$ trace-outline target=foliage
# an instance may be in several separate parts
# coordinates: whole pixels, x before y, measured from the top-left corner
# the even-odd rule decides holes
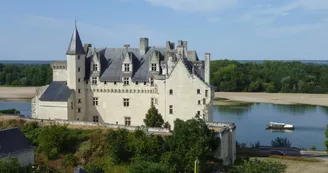
[[[319,162],[321,161],[315,158],[305,158],[301,157],[285,156],[275,155],[271,155],[268,157],[280,159],[291,160],[297,161],[312,162]]]
[[[70,154],[72,153],[68,154],[63,157],[62,164],[66,166],[76,166],[77,162],[77,158],[73,155],[75,154]]]
[[[132,156],[132,154],[130,150],[129,145],[128,137],[129,133],[127,130],[123,129],[120,129],[116,131],[113,130],[109,132],[108,137],[108,142],[109,154],[112,158],[114,163],[117,164],[127,162],[129,162]]]
[[[286,165],[278,162],[265,161],[261,161],[256,159],[257,160],[243,161],[245,162],[239,165],[234,165],[229,172],[232,173],[285,173],[285,171],[287,167]]]
[[[39,65],[30,65],[10,64],[0,64],[0,85],[24,86],[40,86],[48,84],[52,81],[52,70],[49,64]]]
[[[157,163],[152,162],[140,161],[139,162],[135,162],[131,164],[129,171],[129,173],[170,173],[169,169],[168,169],[169,167],[165,165]]]
[[[211,62],[211,70],[210,74],[211,78],[211,84],[217,87],[215,91],[246,92],[275,92],[298,93],[328,93],[328,65],[306,64],[295,61],[291,62],[275,61],[265,61],[262,63],[256,63],[252,62],[246,63],[241,63],[236,61],[224,60],[215,60]]]
[[[42,130],[39,135],[38,140],[38,151],[42,152],[46,155],[47,159],[53,159],[57,158],[60,153],[73,152],[77,142],[79,141],[79,136],[82,136],[79,134],[75,132],[78,132],[72,129],[68,129],[67,126],[63,126],[55,124],[50,125],[52,126],[44,127]]]
[[[317,150],[317,148],[314,144],[310,149],[310,150],[315,151]]]
[[[171,137],[169,138],[168,143],[169,150],[173,152],[171,157],[176,159],[177,163],[176,164],[176,171],[185,172],[191,172],[193,168],[194,161],[198,158],[200,162],[200,169],[206,169],[206,160],[212,159],[212,155],[215,150],[219,146],[220,139],[216,136],[214,131],[209,129],[206,124],[203,120],[198,118],[194,118],[186,121],[184,121],[177,119],[174,124],[174,130]]]
[[[0,162],[0,173],[32,173],[32,167],[30,166],[24,167],[20,167],[19,163],[17,159],[18,158],[13,158],[9,159],[1,159]]]
[[[162,127],[164,123],[164,121],[161,114],[159,113],[157,108],[152,104],[151,105],[151,106],[146,115],[146,118],[144,120],[145,125],[148,127]]]
[[[20,111],[15,109],[7,109],[3,110],[0,110],[0,114],[10,114],[19,115],[20,113]]]
[[[326,150],[328,153],[328,125],[326,125],[326,132],[325,133],[326,139],[324,143],[325,147],[326,145]]]
[[[256,143],[252,144],[250,144],[250,147],[253,148],[260,148],[260,142],[258,140]]]
[[[275,139],[271,141],[271,145],[274,147],[291,147],[291,142],[286,138],[279,137],[275,138]]]

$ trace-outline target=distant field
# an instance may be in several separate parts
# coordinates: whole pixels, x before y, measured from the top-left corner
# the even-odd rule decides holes
[[[328,94],[301,94],[279,93],[261,93],[241,92],[216,92],[215,95],[215,99],[214,104],[219,105],[235,104],[233,103],[235,102],[239,102],[238,105],[241,102],[265,103],[280,104],[304,104],[311,105],[328,106]]]

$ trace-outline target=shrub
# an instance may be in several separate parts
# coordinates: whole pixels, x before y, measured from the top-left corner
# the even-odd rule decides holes
[[[76,166],[77,162],[77,158],[72,154],[68,154],[64,156],[62,162],[63,165],[68,166]]]
[[[278,162],[266,161],[262,161],[255,159],[257,160],[244,161],[242,164],[238,165],[234,165],[230,168],[229,173],[285,173],[285,171],[287,167],[286,165]]]
[[[274,147],[291,147],[291,142],[286,138],[279,137],[275,138],[275,139],[271,141],[271,145]]]
[[[154,162],[138,161],[139,162],[132,163],[129,170],[129,173],[170,173],[169,169],[168,169],[169,167],[163,164],[155,163]]]
[[[312,162],[320,162],[320,160],[313,158],[304,158],[300,157],[286,156],[272,155],[268,157],[280,159],[291,160],[297,161]]]
[[[315,145],[313,145],[310,149],[310,150],[314,151],[318,150],[317,149]]]

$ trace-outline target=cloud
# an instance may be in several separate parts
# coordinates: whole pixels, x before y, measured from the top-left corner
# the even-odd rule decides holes
[[[220,17],[214,16],[215,17],[211,17],[207,18],[207,20],[208,22],[213,24],[219,22],[221,20]]]
[[[169,8],[176,10],[188,11],[197,12],[205,12],[218,10],[232,7],[237,4],[237,0],[144,0],[147,2],[153,5],[166,7]]]

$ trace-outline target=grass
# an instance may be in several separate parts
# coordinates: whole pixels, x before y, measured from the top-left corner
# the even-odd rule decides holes
[[[253,104],[254,103],[246,102],[239,101],[229,100],[230,99],[216,97],[216,98],[213,99],[215,105],[224,106],[248,106]]]
[[[299,161],[308,162],[322,162],[318,159],[312,158],[304,158],[300,157],[286,156],[272,155],[268,157],[273,158],[287,160]]]

